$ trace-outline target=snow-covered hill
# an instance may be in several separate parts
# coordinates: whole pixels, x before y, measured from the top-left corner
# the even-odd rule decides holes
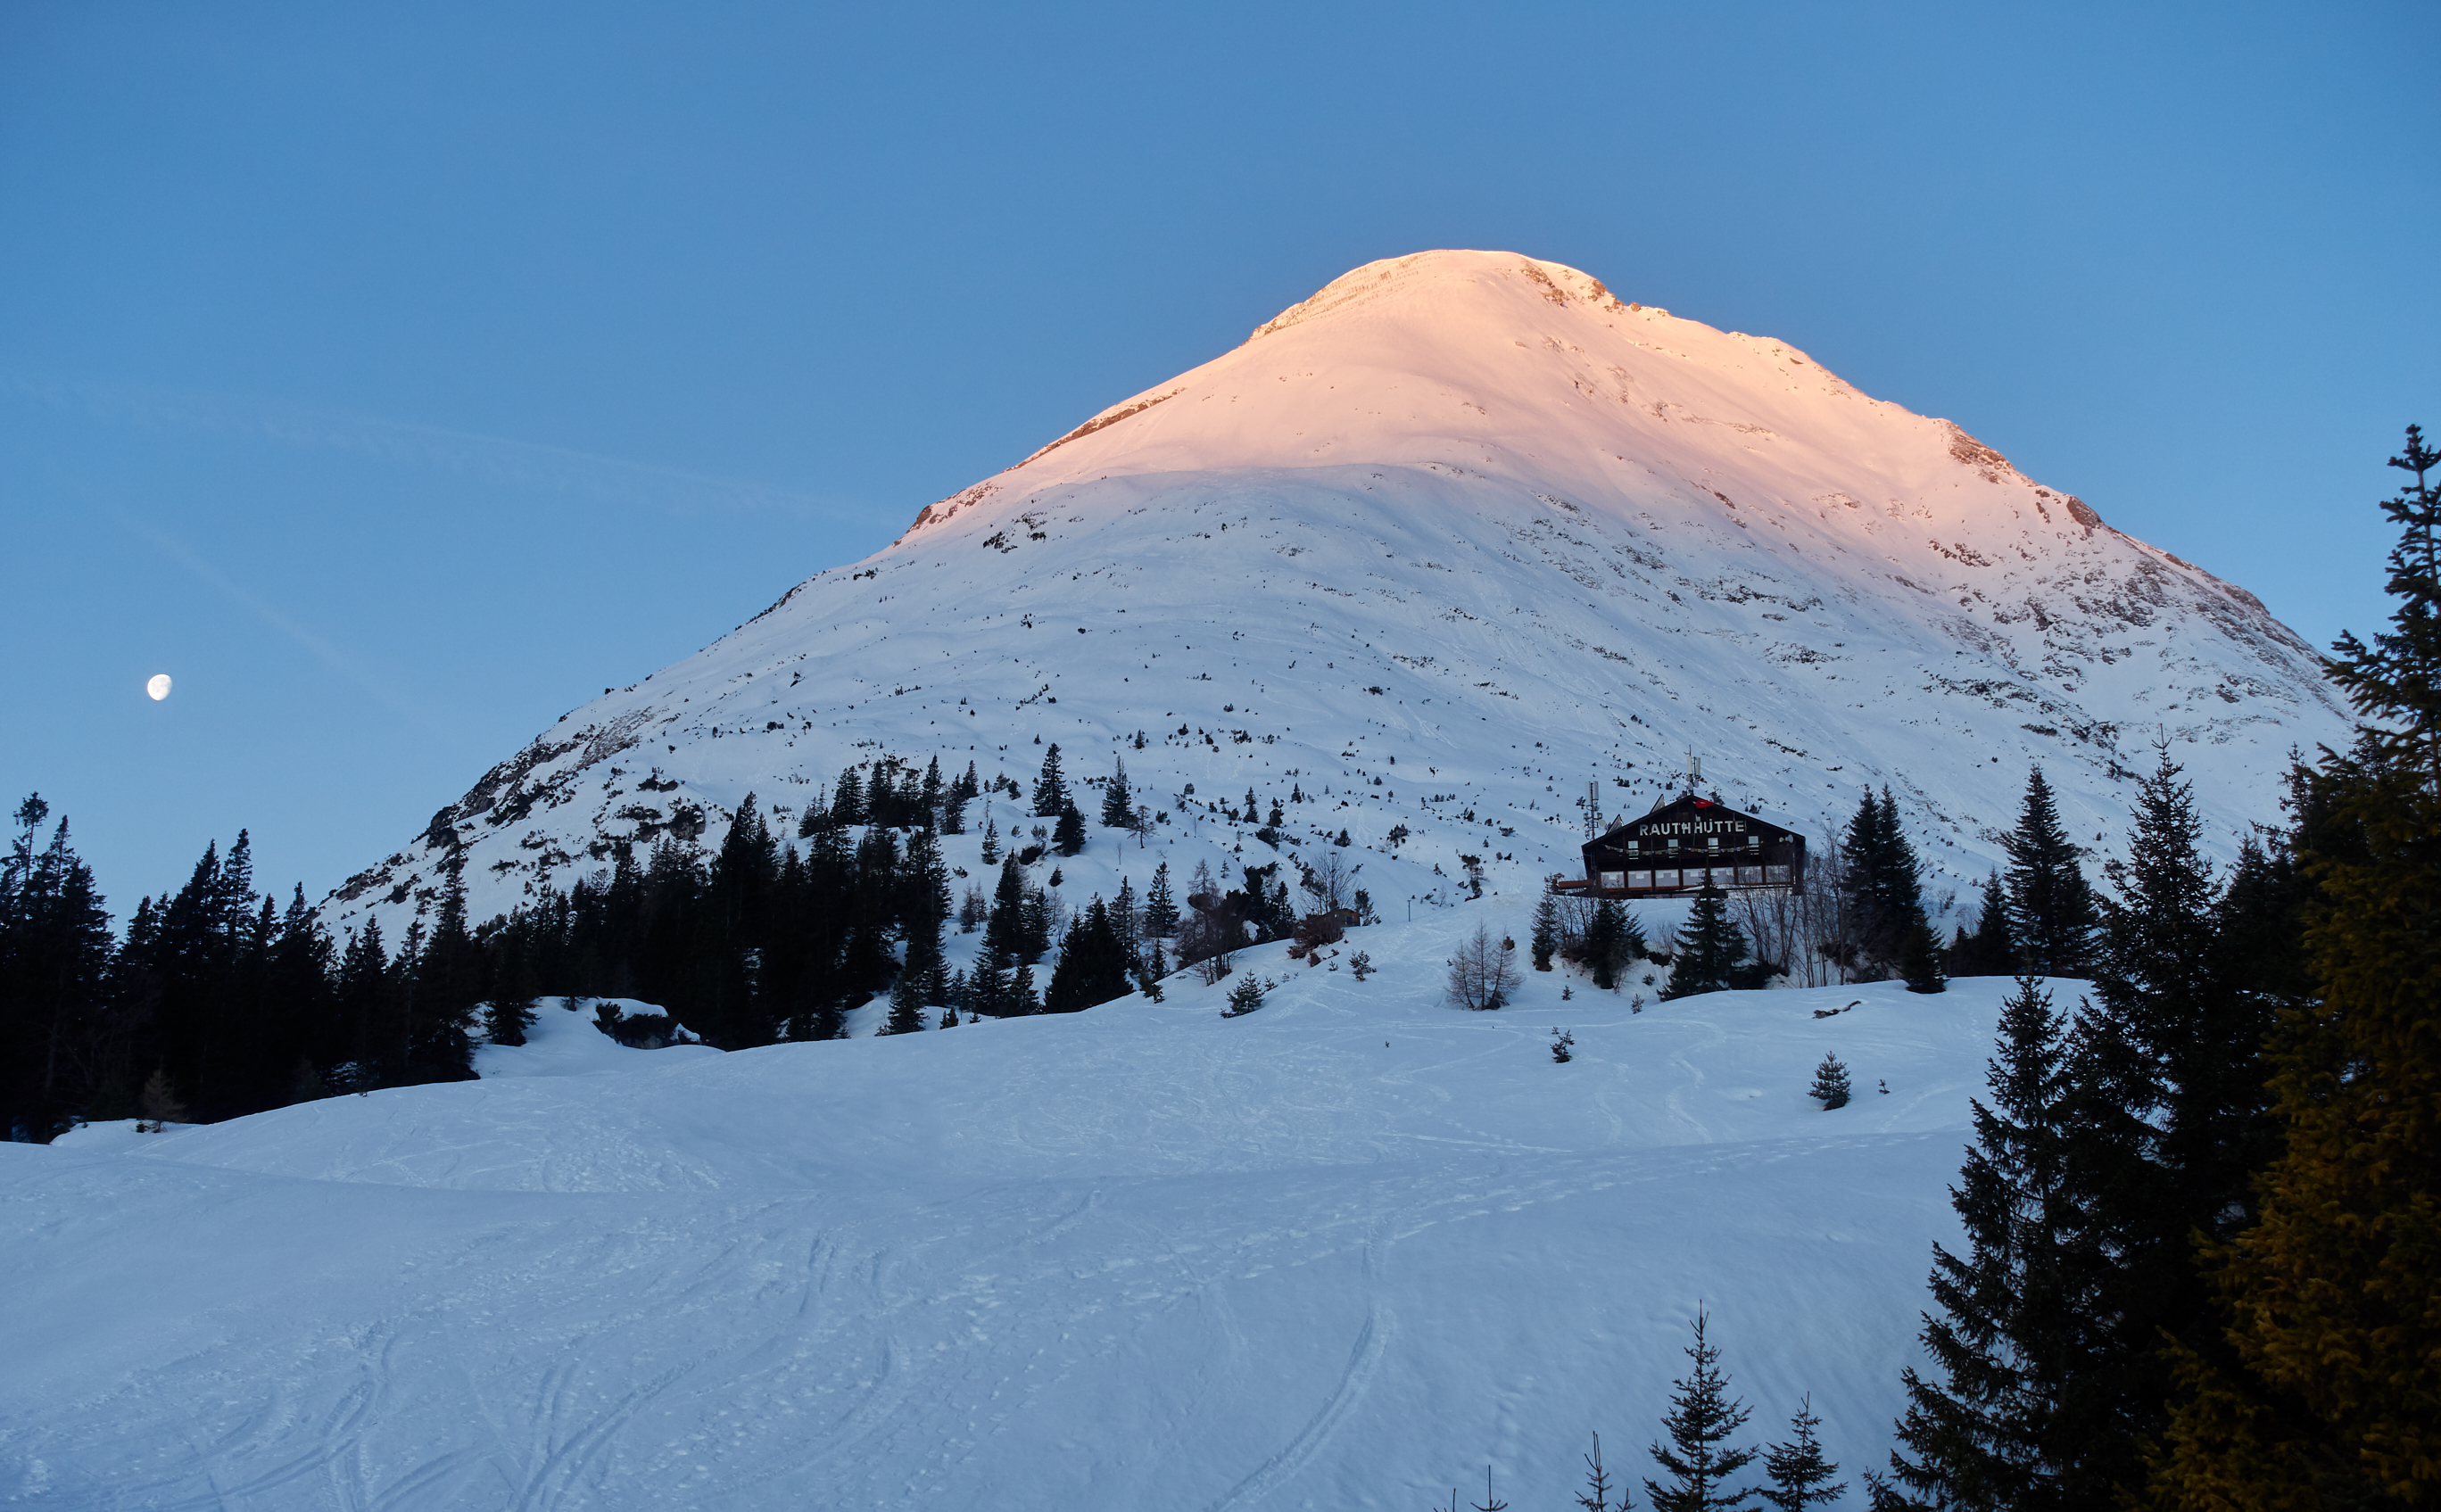
[[[1465,852],[1494,857],[1492,886],[1512,894],[1574,863],[1588,780],[1609,814],[1644,811],[1696,752],[1728,801],[1818,837],[1837,830],[1866,785],[1893,787],[1942,899],[1994,865],[2030,765],[2044,765],[2072,831],[2109,849],[2121,839],[2129,773],[2164,734],[2188,765],[2216,842],[2269,814],[2286,751],[2339,737],[2344,724],[2306,646],[2243,590],[2111,529],[2083,501],[2034,483],[1959,427],[1864,396],[1796,349],[1625,302],[1579,271],[1506,253],[1439,251],[1365,265],[1257,330],[1241,348],[1107,410],[1009,470],[924,510],[902,540],[863,562],[821,572],[713,647],[570,712],[325,906],[335,927],[428,907],[446,856],[461,849],[479,918],[601,866],[612,840],[718,834],[750,790],[787,816],[820,799],[844,765],[883,751],[1030,783],[1047,741],[1061,745],[1071,777],[1099,777],[1122,754],[1173,853],[1246,844],[1203,804],[1318,793],[1286,826],[1303,844],[1346,828],[1369,856],[1377,899],[1433,893]]]
[[[1501,1492],[1521,1508],[1562,1505],[1590,1432],[1638,1474],[1699,1300],[1764,1437],[1810,1393],[1848,1474],[1881,1462],[1934,1240],[1954,1235],[1946,1203],[2004,982],[1966,981],[1933,998],[1890,985],[1714,996],[1647,1006],[1530,971],[1516,1007],[1468,1015],[1439,1001],[1443,960],[1478,920],[1524,935],[1524,899],[1355,930],[1322,967],[1258,946],[1241,966],[1280,982],[1261,1011],[1223,1020],[1224,982],[1061,1016],[736,1053],[621,1050],[549,1000],[530,1049],[482,1051],[485,1080],[348,1096],[164,1135],[1,1146],[0,1504],[45,1508],[793,1508],[1417,1509],[1495,1465]],[[1852,1066],[1857,1101],[1825,1113],[1802,1094],[1826,1051]],[[1573,1032],[1576,1060],[1551,1061],[1552,1026]],[[1383,968],[1363,983],[1343,968],[1361,948]]]

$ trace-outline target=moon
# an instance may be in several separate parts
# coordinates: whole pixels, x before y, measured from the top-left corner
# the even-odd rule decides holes
[[[158,701],[166,699],[170,694],[172,685],[172,679],[167,674],[156,674],[149,679],[144,688],[152,700]]]

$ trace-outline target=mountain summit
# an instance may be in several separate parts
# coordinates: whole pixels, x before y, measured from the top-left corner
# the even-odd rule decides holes
[[[594,870],[623,842],[713,841],[750,791],[783,821],[822,801],[842,767],[885,753],[1026,783],[1056,742],[1073,777],[1100,779],[1120,757],[1163,844],[1267,861],[1348,837],[1379,899],[1445,898],[1463,854],[1485,857],[1492,888],[1519,892],[1575,864],[1589,781],[1605,816],[1640,813],[1676,790],[1690,751],[1734,804],[1817,837],[1835,833],[1867,787],[1895,791],[1939,901],[1996,865],[2030,765],[2045,768],[2072,834],[2122,834],[2130,775],[2167,739],[2217,837],[2265,816],[2290,747],[2341,739],[2346,724],[2309,647],[2244,590],[2111,528],[2084,501],[2032,481],[1960,426],[1865,396],[1787,342],[1721,331],[1620,297],[1579,270],[1505,252],[1437,251],[1365,264],[1261,325],[1235,351],[1110,407],[1005,471],[924,509],[901,539],[862,562],[820,572],[714,646],[571,712],[436,816],[418,841],[347,883],[326,905],[334,924],[428,908],[443,866],[460,855],[478,918]],[[1267,840],[1239,793],[1295,802]]]

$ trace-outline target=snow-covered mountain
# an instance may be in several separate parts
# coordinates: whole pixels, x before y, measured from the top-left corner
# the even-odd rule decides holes
[[[2084,501],[2032,481],[1959,426],[1861,394],[1799,350],[1623,300],[1578,270],[1509,253],[1438,250],[1365,265],[1257,328],[1240,348],[1114,405],[1004,472],[923,510],[903,538],[863,562],[821,572],[705,651],[573,711],[435,818],[425,836],[340,889],[325,906],[335,926],[427,907],[449,854],[461,850],[477,917],[601,866],[611,842],[676,834],[712,843],[750,790],[785,819],[822,798],[844,765],[884,752],[1028,783],[1053,742],[1074,779],[1101,777],[1120,756],[1171,845],[1249,847],[1207,804],[1287,798],[1293,842],[1349,832],[1384,903],[1444,888],[1461,852],[1493,857],[1492,886],[1513,894],[1575,863],[1589,780],[1607,813],[1642,812],[1675,783],[1691,750],[1729,801],[1816,836],[1835,833],[1867,785],[1897,791],[1941,901],[1994,865],[2031,765],[2043,765],[2072,831],[2107,850],[2121,838],[2130,775],[2164,735],[2188,766],[2215,840],[2269,815],[2287,751],[2340,737],[2345,724],[2307,646],[2244,590],[2111,528]]]

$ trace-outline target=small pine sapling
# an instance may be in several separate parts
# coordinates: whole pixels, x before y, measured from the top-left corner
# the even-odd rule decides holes
[[[1594,1433],[1592,1452],[1583,1457],[1586,1464],[1586,1488],[1575,1496],[1576,1504],[1583,1512],[1634,1512],[1633,1495],[1623,1486],[1618,1487],[1619,1499],[1616,1503],[1610,1501],[1611,1484],[1601,1458],[1599,1434]]]
[[[1555,1026],[1550,1050],[1553,1060],[1557,1063],[1565,1064],[1572,1060],[1573,1035]]]
[[[1366,952],[1357,951],[1350,957],[1348,963],[1349,971],[1361,981],[1366,979],[1377,970]]]
[[[1727,1448],[1727,1442],[1748,1419],[1750,1409],[1728,1395],[1728,1378],[1719,1366],[1720,1354],[1706,1339],[1708,1317],[1700,1308],[1694,1323],[1695,1343],[1685,1351],[1695,1364],[1688,1376],[1673,1381],[1672,1407],[1662,1421],[1670,1445],[1655,1441],[1649,1449],[1657,1466],[1673,1479],[1667,1485],[1647,1478],[1644,1483],[1655,1512],[1703,1512],[1743,1506],[1754,1493],[1752,1488],[1727,1489],[1726,1483],[1760,1456],[1753,1447]]]
[[[1845,1482],[1831,1482],[1839,1466],[1825,1460],[1817,1431],[1821,1419],[1810,1410],[1810,1395],[1801,1401],[1800,1410],[1792,1420],[1792,1440],[1771,1446],[1765,1458],[1765,1468],[1770,1484],[1760,1491],[1764,1500],[1779,1512],[1806,1512],[1807,1507],[1835,1502],[1844,1492]]]
[[[1228,995],[1228,1005],[1222,1012],[1222,1017],[1240,1017],[1263,1007],[1266,984],[1248,975]]]
[[[1826,1111],[1846,1106],[1851,1101],[1852,1086],[1848,1069],[1833,1053],[1827,1053],[1817,1071],[1814,1082],[1808,1090],[1808,1095],[1819,1101]]]

